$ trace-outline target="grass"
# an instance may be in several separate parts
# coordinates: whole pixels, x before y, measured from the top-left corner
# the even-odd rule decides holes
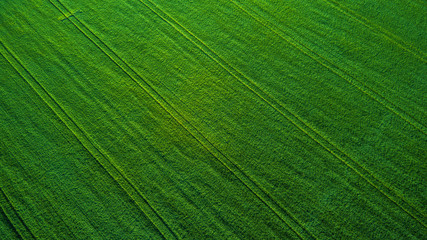
[[[91,0],[7,1],[0,2],[0,62],[2,80],[0,84],[0,190],[0,232],[8,239],[348,239],[424,239],[426,235],[426,116],[424,95],[426,90],[425,5],[419,0],[408,4],[398,1],[256,1],[246,0],[218,1],[106,0],[101,4]]]

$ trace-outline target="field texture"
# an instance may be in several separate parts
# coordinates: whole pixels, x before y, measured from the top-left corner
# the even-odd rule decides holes
[[[244,239],[404,239],[427,239],[427,2],[422,0],[103,0],[0,0],[0,239]]]

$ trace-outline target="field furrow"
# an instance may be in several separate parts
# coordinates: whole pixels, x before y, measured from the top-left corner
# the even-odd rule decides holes
[[[426,84],[425,6],[418,0],[405,4],[401,1],[351,1],[319,0],[313,1],[193,0],[105,0],[101,2],[93,0],[0,0],[0,180],[0,235],[8,239],[425,239],[427,234],[426,151],[427,147],[425,98]]]

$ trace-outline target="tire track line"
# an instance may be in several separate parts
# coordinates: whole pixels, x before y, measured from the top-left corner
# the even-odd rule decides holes
[[[236,1],[230,0],[232,2],[243,11],[274,33],[299,50],[309,57],[317,62],[332,72],[339,77],[343,79],[363,93],[365,94],[385,107],[422,133],[426,134],[426,127],[411,117],[410,115],[383,96],[376,91],[359,81],[353,76],[351,74],[340,68],[322,56],[313,51],[300,42],[295,39],[282,31],[279,27],[260,16],[253,10],[246,6],[249,10],[245,9],[241,4],[236,3]],[[261,20],[259,19],[264,19],[266,23]],[[258,15],[258,19],[255,15],[254,14]],[[292,39],[293,40],[289,40],[288,37]],[[323,59],[326,63],[322,62]],[[312,56],[313,53],[316,56]],[[293,43],[293,41],[297,43]],[[249,13],[252,12],[253,14]]]
[[[269,194],[267,193],[254,182],[236,166],[236,167],[242,174],[237,173],[231,169],[229,165],[222,160],[220,156],[224,156],[224,159],[228,159],[211,143],[190,123],[170,104],[136,72],[107,45],[86,26],[78,19],[74,15],[73,18],[93,36],[96,40],[93,39],[86,33],[77,24],[73,22],[73,24],[103,52],[136,83],[146,92],[170,115],[196,140],[214,157],[217,159],[231,172],[253,193],[283,221],[302,239],[304,239],[292,226],[291,227],[285,219],[284,221],[284,215],[292,216],[285,210],[286,214],[278,213],[276,209],[283,209],[275,201],[268,203],[266,201],[261,195],[269,196]],[[245,179],[252,181],[252,185],[260,189],[262,192],[252,189],[255,187],[250,187]],[[141,80],[145,86],[145,87],[138,81],[136,79]],[[215,155],[214,151],[220,153]],[[293,221],[298,222],[293,219],[293,217],[290,217]],[[216,149],[212,150],[211,146]],[[65,10],[67,8],[62,5]],[[315,238],[311,236],[307,238]],[[272,204],[277,206],[272,207]],[[228,160],[230,163],[235,164]],[[199,136],[195,136],[196,133]]]
[[[357,22],[364,26],[373,32],[378,32],[384,36],[384,38],[395,44],[404,50],[412,54],[426,64],[427,60],[425,60],[426,54],[420,50],[410,44],[406,43],[406,42],[384,28],[380,26],[373,23],[365,17],[358,14],[354,11],[348,8],[333,0],[321,0],[336,9],[340,12]]]
[[[323,136],[318,131],[296,115],[291,113],[307,127],[309,128],[324,141],[326,146],[328,145],[331,147],[324,147],[333,154],[362,177],[383,194],[416,220],[423,225],[426,226],[424,222],[419,219],[424,218],[415,207],[408,202],[394,190],[389,186],[377,178],[369,171],[359,164],[342,150],[330,142]],[[382,102],[370,95],[364,90],[353,84],[353,81],[349,80],[343,76],[314,57],[311,56],[297,45],[293,43],[281,34],[271,28],[250,13],[234,1],[230,0],[232,2],[246,13],[276,34],[311,58],[330,70],[340,77],[344,79],[364,93],[378,102]],[[424,126],[416,122],[413,124],[404,117],[403,117],[397,112],[383,104],[382,105],[390,110],[422,133],[425,134]],[[301,43],[291,37],[296,42],[314,54],[336,67],[337,70],[346,73],[345,71],[334,65],[324,58],[316,53],[311,51]],[[403,202],[393,199],[388,195],[395,195],[403,201]],[[343,159],[347,159],[356,166],[352,167]],[[376,182],[387,189],[381,189],[373,183]],[[362,172],[364,172],[373,179],[369,180]],[[279,32],[283,32],[279,28],[272,24]],[[280,101],[275,100],[272,96],[274,101],[281,105]],[[337,155],[333,153],[336,150],[340,153]],[[378,94],[378,95],[386,101],[388,100]],[[375,93],[375,91],[365,86],[368,89]],[[347,73],[347,75],[358,81],[353,77]],[[401,206],[406,204],[406,207]],[[414,212],[416,213],[411,213],[408,211]],[[264,91],[261,88],[260,91]],[[254,12],[252,9],[250,11]],[[394,104],[390,102],[390,104]],[[359,170],[355,169],[359,168]]]
[[[368,171],[356,163],[352,163],[357,166],[351,166],[348,162],[343,160],[343,153],[346,159],[353,160],[326,140],[321,134],[319,134],[301,119],[294,114],[272,97],[261,89],[252,81],[247,77],[229,64],[192,33],[163,11],[162,11],[170,20],[167,19],[149,7],[154,12],[178,31],[194,44],[208,56],[215,61],[250,90],[291,122],[299,129],[342,162],[349,167],[392,202],[424,226],[426,226],[423,221],[419,220],[421,217],[416,214],[411,213],[407,208],[411,209],[412,208],[406,201],[400,202],[399,200],[393,199],[387,194],[388,190],[381,189],[375,184],[372,182],[380,182],[384,187],[388,188],[368,172],[368,176],[374,179],[369,179],[363,174],[360,173]],[[323,139],[322,144],[315,135]],[[157,9],[161,10],[158,6],[150,1]],[[175,23],[179,27],[176,27],[171,21]],[[405,208],[402,205],[409,205]],[[285,114],[286,111],[289,114]]]
[[[399,204],[408,205],[405,206],[418,214],[411,213],[415,215],[419,214],[419,211],[407,201],[406,201],[404,197],[399,194],[389,186],[377,178],[369,171],[352,158],[342,150],[334,144],[329,141],[323,136],[313,127],[306,123],[301,119],[299,119],[303,124],[314,131],[316,135],[320,136],[331,148],[339,151],[343,156],[343,158],[348,159],[357,167],[355,168],[360,168],[359,172],[364,172],[372,178],[370,182],[378,182],[376,183],[383,186],[387,189],[380,190],[377,186],[376,188],[382,192],[390,192],[386,196],[393,201],[388,195],[395,195],[404,202],[397,204],[402,208]],[[249,15],[278,35],[286,41],[298,49],[311,58],[324,66],[333,72],[340,77],[344,79],[354,86],[358,88],[357,86],[352,83],[353,81],[347,79],[338,72],[334,71],[334,70],[323,63],[319,60],[311,56],[297,45],[292,43],[289,39],[279,33],[283,31],[272,23],[271,24],[280,32],[276,32],[260,20],[235,3],[235,4]],[[387,107],[386,105],[382,105],[397,115],[404,119],[408,123],[420,131],[425,134],[424,126],[420,124],[418,126],[414,126],[418,123],[413,124],[392,109]],[[303,46],[303,47],[332,65],[339,71],[346,73],[345,71],[334,65],[324,58],[316,53],[311,51],[301,43],[291,37],[294,41]],[[425,226],[427,225],[418,219],[419,218],[423,218],[421,214],[415,219]],[[365,91],[359,88],[363,92],[378,102],[380,102],[375,98],[371,96]],[[347,73],[347,75],[357,81],[354,77]],[[383,98],[387,101],[385,98],[378,94],[379,96]],[[280,101],[275,100],[280,105]],[[254,12],[251,8],[250,11]],[[298,118],[294,113],[293,115]],[[372,91],[375,93],[375,91],[370,89]],[[233,0],[229,0],[233,2]],[[259,16],[259,18],[263,18]],[[264,20],[268,22],[268,20]],[[282,33],[286,35],[288,34]],[[394,104],[390,102],[392,105]],[[408,213],[404,208],[404,210]],[[345,162],[344,160],[341,161]]]
[[[56,217],[60,220],[56,223],[62,222],[61,228],[63,225],[67,231],[65,234],[63,230],[59,233],[63,234],[68,237],[72,236],[74,238],[72,239],[77,239],[76,235],[74,233],[71,229],[69,225],[64,221],[64,219],[53,203],[54,201],[49,194],[41,193],[40,192],[40,196],[41,196],[47,201],[45,202],[49,204],[48,206],[55,215],[52,217]],[[17,161],[16,165],[17,164],[21,171],[25,173],[26,172],[22,164]],[[39,183],[38,179],[31,178],[30,180]],[[57,239],[59,238],[58,234],[54,233],[52,233],[55,237]],[[3,190],[3,194],[9,199],[9,198],[5,192]],[[44,223],[48,224],[48,222],[44,221]],[[16,157],[13,158],[17,159]]]
[[[92,220],[80,206],[81,205],[77,205],[77,207],[80,211],[80,212],[87,221],[89,222],[93,229],[97,229],[96,228],[94,225]],[[51,121],[49,121],[54,127],[57,131],[59,133],[60,133],[69,144],[70,142],[62,133],[57,127],[55,123],[54,123],[52,119],[48,119]],[[25,80],[17,69],[13,66],[12,66],[18,75],[24,80],[24,84],[25,84],[31,88],[30,92],[31,91],[35,92],[34,91],[34,89],[32,89]],[[31,98],[32,100],[32,96],[27,93],[25,94],[29,99]],[[36,94],[36,98],[42,100],[38,94]],[[24,172],[25,170],[21,164],[19,164],[21,168]],[[34,104],[36,104],[36,102],[34,100],[30,101]],[[98,234],[102,235],[102,232],[99,232],[98,230]],[[39,184],[40,182],[37,178],[36,180]],[[41,111],[43,111],[39,108],[36,110]],[[51,110],[52,110],[48,105],[47,107]],[[62,122],[61,119],[57,119],[61,122]],[[56,173],[55,176],[58,176],[60,180],[60,178]],[[18,85],[20,83],[14,82]],[[55,186],[59,185],[58,184],[57,185],[55,181]],[[73,200],[76,198],[72,197]],[[55,115],[56,117],[56,114],[52,111]],[[60,184],[65,184],[61,182]],[[47,103],[43,101],[45,104]],[[7,114],[6,112],[3,114]],[[1,54],[2,56],[4,55],[2,54]],[[76,136],[74,135],[73,135],[74,137]],[[105,238],[105,236],[102,237]]]
[[[308,234],[309,238],[315,238],[312,233],[307,230],[299,220],[295,217],[285,208],[278,204],[276,200],[264,189],[253,179],[242,171],[239,166],[232,161],[209,141],[202,133],[193,126],[191,127],[200,134],[205,141],[207,141],[208,145],[214,148],[216,150],[208,150],[217,152],[219,154],[213,154],[214,157],[223,162],[220,158],[224,158],[228,163],[236,169],[232,170],[229,166],[225,165],[231,172],[237,176],[239,174],[236,171],[244,175],[238,178],[246,179],[252,183],[246,183],[245,181],[241,180],[250,190],[254,193],[270,208],[275,211],[265,200],[250,187],[248,185],[252,185],[264,193],[261,194],[269,198],[273,202],[269,203],[274,205],[283,211],[290,219],[296,223]],[[220,63],[214,58],[205,51],[189,37],[175,26],[171,21],[178,25],[195,38],[201,42],[200,40],[171,17],[160,9],[155,3],[149,1],[152,6],[151,8],[148,4],[143,1],[139,0],[142,3],[153,12],[163,20],[170,25],[187,39],[197,46],[205,54],[216,62],[221,66],[229,73],[233,76],[237,77],[229,71]],[[166,18],[152,8],[154,7],[166,15]],[[295,227],[291,227],[282,217],[280,217],[285,223],[293,229]],[[298,232],[294,230],[295,234],[296,233],[302,238]],[[207,48],[209,48],[205,44],[201,43]],[[275,213],[279,216],[283,214],[281,214]],[[169,18],[170,20],[166,19]]]
[[[0,55],[2,55],[7,62],[11,65],[21,78],[25,80],[28,84],[28,82],[26,79],[22,74],[16,67],[12,62],[13,60],[18,65],[24,69],[24,71],[28,71],[19,61],[7,48],[4,44],[4,43],[0,41],[0,45],[2,46],[2,48],[0,47]],[[61,221],[68,230],[68,232],[76,238],[76,237],[69,227],[65,222],[59,213],[55,208],[53,202],[51,198],[45,194],[43,194],[44,197],[49,203],[52,208],[57,214]],[[20,163],[18,162],[19,167],[24,171],[24,169]],[[41,100],[46,103],[43,99]],[[9,55],[10,59],[7,57]],[[32,86],[30,87],[34,90]],[[38,180],[35,181],[39,182]]]
[[[11,65],[15,68],[20,75],[40,98],[47,104],[55,114],[73,134],[79,142],[93,157],[119,185],[129,196],[143,213],[150,219],[161,235],[166,239],[174,239],[177,237],[171,238],[166,237],[167,233],[165,235],[159,228],[148,212],[152,209],[153,212],[157,214],[148,203],[143,195],[139,193],[128,179],[111,163],[103,152],[88,138],[88,134],[77,125],[75,121],[71,118],[59,104],[47,91],[32,75],[6,47],[0,40],[0,44],[17,63],[24,72],[35,84],[34,85],[25,77],[22,74],[10,60],[6,58]],[[135,191],[149,207],[149,209],[143,207],[141,203],[134,197]]]
[[[2,215],[7,218],[5,220],[7,225],[12,226],[10,227],[14,230],[11,230],[15,233],[14,234],[18,236],[22,239],[24,239],[23,235],[19,232],[18,231],[17,227],[12,223],[11,219],[5,212],[4,207],[0,205],[0,215]],[[1,191],[2,192],[1,188],[0,189],[0,193]],[[1,202],[1,198],[0,196],[0,200]],[[1,196],[1,193],[0,194]]]
[[[0,206],[2,211],[4,212],[12,226],[18,234],[23,239],[27,239],[29,238],[36,239],[36,238],[32,232],[23,220],[21,216],[18,213],[16,209],[13,205],[10,200],[4,192],[0,187],[0,201],[4,200],[10,207],[12,212],[8,214],[8,212],[2,204]],[[13,221],[12,218],[11,214],[15,215],[16,217],[16,221]],[[16,224],[22,225],[22,226],[25,230],[21,229],[16,226]],[[15,222],[15,224],[12,223]]]

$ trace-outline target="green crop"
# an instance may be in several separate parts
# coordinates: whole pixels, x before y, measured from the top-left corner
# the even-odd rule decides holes
[[[426,239],[427,189],[426,85],[427,81],[426,3],[422,0],[304,0],[103,0],[1,0],[0,8],[0,239],[338,239]]]

